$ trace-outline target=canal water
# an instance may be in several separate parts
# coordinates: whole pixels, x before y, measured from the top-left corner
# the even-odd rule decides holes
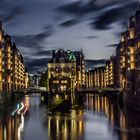
[[[84,96],[79,106],[75,109],[70,110],[66,112],[51,112],[47,109],[45,105],[41,103],[39,94],[33,94],[35,95],[26,96],[22,99],[13,105],[8,106],[4,108],[4,109],[0,111],[0,140],[140,140],[140,113],[137,113],[132,110],[128,108],[123,108],[113,99],[102,96],[89,94]]]

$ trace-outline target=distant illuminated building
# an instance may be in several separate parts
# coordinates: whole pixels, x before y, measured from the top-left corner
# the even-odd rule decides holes
[[[36,75],[29,74],[29,87],[32,88],[39,88],[39,82],[41,78],[41,74],[34,74]]]
[[[115,66],[115,62],[116,60],[114,56],[111,56],[109,60],[106,61],[106,73],[105,71],[106,75],[105,78],[106,76],[106,86],[109,87],[115,87],[115,79],[116,81],[115,77],[116,79]]]
[[[85,74],[85,84],[86,88],[92,88],[93,86],[93,72],[95,71],[91,70],[87,70]]]
[[[85,80],[86,78],[86,88],[100,88],[111,87],[115,87],[115,81],[116,77],[115,70],[115,57],[113,56],[111,56],[109,60],[106,61],[106,65],[104,66],[99,67],[92,69],[94,70],[89,70],[85,73],[86,77]]]
[[[86,88],[102,88],[106,87],[106,71],[105,67],[98,67],[92,70],[88,70],[86,73]]]
[[[105,67],[100,67],[95,70],[94,79],[95,82],[94,83],[96,83],[98,87],[104,88],[105,86],[106,88],[106,73],[105,69],[106,71]],[[97,86],[95,84],[93,85]]]
[[[73,52],[76,59],[76,77],[77,87],[78,89],[84,87],[85,85],[85,63],[83,51],[82,50],[80,51],[75,51]]]
[[[29,75],[26,69],[25,71],[25,77],[24,75],[25,80],[24,78],[25,84],[25,89],[28,89],[29,87]]]

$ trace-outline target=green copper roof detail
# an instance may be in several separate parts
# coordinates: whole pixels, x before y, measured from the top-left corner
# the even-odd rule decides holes
[[[74,55],[72,51],[69,56],[69,61],[76,61],[75,55]]]

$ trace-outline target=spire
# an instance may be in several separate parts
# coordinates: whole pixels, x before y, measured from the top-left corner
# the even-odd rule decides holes
[[[83,49],[81,47],[81,53],[83,53]]]

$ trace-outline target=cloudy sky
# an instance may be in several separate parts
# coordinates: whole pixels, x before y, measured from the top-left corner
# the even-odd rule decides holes
[[[47,65],[48,59],[51,55],[51,50],[61,48],[75,50],[80,50],[82,47],[86,59],[97,64],[103,63],[105,59],[108,59],[110,55],[114,54],[116,45],[120,39],[119,33],[127,29],[128,17],[135,13],[138,7],[138,0],[0,0],[0,18],[3,23],[4,32],[12,36],[12,40],[16,43],[18,48],[21,52],[23,54],[24,60],[29,72],[33,72],[44,69]]]

